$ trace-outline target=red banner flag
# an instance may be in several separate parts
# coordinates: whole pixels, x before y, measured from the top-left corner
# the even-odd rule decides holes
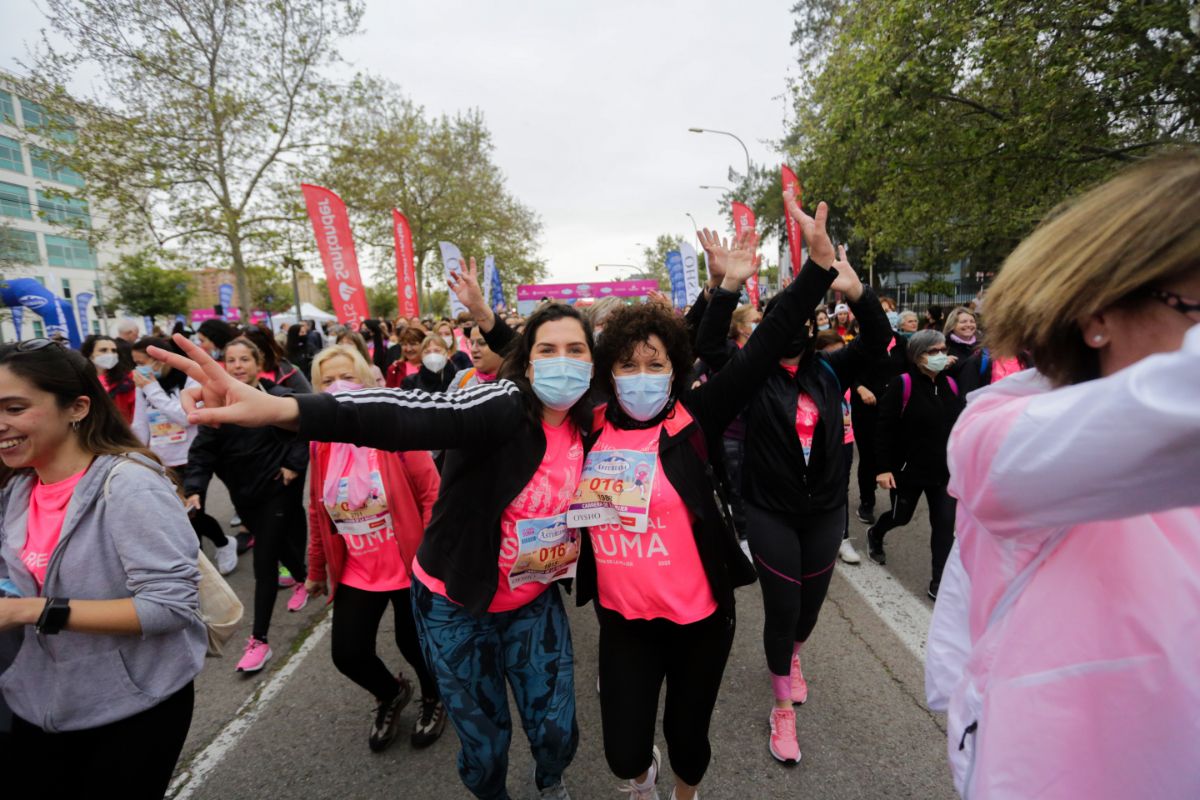
[[[784,215],[786,224],[786,230],[789,247],[793,279],[798,276],[802,266],[802,233],[799,223],[788,214],[785,209]],[[802,209],[802,188],[794,172],[784,164],[781,168],[782,186],[784,191],[792,188],[797,203]]]
[[[420,316],[411,229],[406,217],[394,208],[392,212],[394,230],[398,307],[398,314],[411,319]]]
[[[731,206],[735,229],[735,235],[741,235],[743,231],[754,230],[756,223],[755,215],[751,208],[741,202],[733,202]],[[751,304],[757,308],[759,301],[759,293],[758,276],[756,271],[746,282],[746,288]]]
[[[339,322],[350,325],[357,330],[362,320],[369,316],[367,301],[357,263],[347,212],[343,201],[334,193],[326,188],[308,184],[300,184],[325,269],[327,282],[333,306]]]

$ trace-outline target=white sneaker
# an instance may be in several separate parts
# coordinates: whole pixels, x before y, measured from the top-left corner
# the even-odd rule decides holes
[[[854,547],[850,539],[843,539],[840,544],[839,549],[839,556],[841,560],[849,564],[860,564],[861,558]]]
[[[239,515],[235,514],[230,521],[230,525],[235,528],[242,525],[242,521]]]
[[[537,767],[536,762],[533,766],[533,782],[535,790],[538,794],[539,800],[571,800],[571,797],[566,788],[565,784],[561,778],[558,783],[552,786],[544,788],[537,787],[536,772]]]
[[[223,546],[217,547],[215,552],[216,566],[220,575],[227,575],[233,572],[238,565],[237,540],[233,537],[227,537],[227,543]]]
[[[629,800],[661,800],[656,788],[661,756],[659,749],[655,744],[652,749],[652,763],[649,768],[647,778],[650,787],[643,789],[639,789],[634,779],[629,779],[626,784],[618,787],[620,791],[629,795]]]

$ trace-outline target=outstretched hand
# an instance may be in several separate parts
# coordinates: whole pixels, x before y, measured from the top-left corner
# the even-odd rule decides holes
[[[723,257],[728,250],[728,242],[707,228],[697,232],[698,238],[706,257],[706,268],[708,276],[708,287],[713,289],[719,286],[724,275]]]
[[[447,285],[463,305],[475,315],[481,310],[486,310],[487,306],[478,279],[478,272],[475,258],[471,257],[466,268],[459,272],[451,274],[447,281]]]
[[[810,216],[800,208],[792,188],[783,192],[784,202],[788,215],[799,223],[811,260],[828,270],[833,265],[836,255],[833,244],[827,232],[826,226],[828,215],[828,205],[822,201],[818,205],[814,216]]]
[[[181,403],[190,423],[215,427],[225,423],[237,424],[247,427],[262,427],[272,425],[294,430],[299,426],[299,408],[296,399],[271,395],[232,378],[221,364],[215,361],[202,349],[180,334],[175,334],[173,340],[185,352],[186,356],[151,346],[146,350],[151,357],[185,373],[200,385],[186,389],[181,394]]]
[[[837,249],[837,259],[831,267],[838,273],[830,288],[835,291],[844,292],[849,300],[856,301],[861,298],[863,291],[863,284],[853,267],[847,259],[844,246],[839,245]]]

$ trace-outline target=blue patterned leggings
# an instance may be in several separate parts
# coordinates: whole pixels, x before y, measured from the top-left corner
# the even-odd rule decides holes
[[[557,783],[576,752],[579,736],[575,713],[572,646],[568,621],[557,586],[552,586],[523,608],[474,617],[459,606],[434,593],[414,578],[412,584],[414,615],[424,654],[437,682],[447,713],[460,739],[458,771],[467,789],[480,800],[509,800],[506,784],[509,746],[512,734],[506,679],[511,689],[535,761],[537,786],[544,788]]]

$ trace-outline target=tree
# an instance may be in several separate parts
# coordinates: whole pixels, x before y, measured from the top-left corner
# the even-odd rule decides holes
[[[348,92],[337,127],[337,140],[322,178],[323,184],[338,192],[354,216],[356,241],[380,254],[378,274],[380,286],[395,289],[391,211],[395,207],[407,216],[411,227],[418,285],[425,286],[425,268],[434,263],[434,274],[441,276],[438,241],[451,241],[466,255],[493,255],[508,282],[535,283],[545,275],[545,265],[537,256],[537,240],[542,226],[535,213],[509,192],[503,174],[492,160],[493,144],[482,114],[476,110],[433,118],[401,95],[395,86],[381,79],[359,76]],[[434,289],[442,282],[430,281]]]
[[[252,304],[254,308],[274,314],[289,310],[294,304],[293,289],[289,277],[285,277],[279,268],[263,266],[250,266],[246,268],[248,284],[251,292]]]
[[[187,308],[191,287],[190,276],[186,270],[163,268],[149,251],[141,251],[135,254],[122,256],[118,262],[110,268],[110,294],[109,301],[113,307],[123,307],[133,315],[154,317],[179,314]]]
[[[58,159],[85,178],[89,194],[111,209],[116,235],[142,240],[148,231],[160,246],[170,244],[218,257],[232,266],[240,298],[251,298],[247,269],[254,251],[268,247],[280,224],[295,218],[295,166],[321,142],[322,124],[334,97],[319,71],[336,59],[335,40],[356,31],[364,9],[359,0],[49,0],[44,5],[52,30],[66,42],[60,47],[46,38],[32,71],[46,104],[82,121],[74,139],[60,138]],[[94,96],[75,101],[63,89],[78,66],[87,64],[100,88]]]
[[[372,285],[366,288],[369,311],[373,318],[382,319],[393,319],[397,315],[398,305],[398,299],[395,286]]]
[[[1189,25],[1187,0],[1146,3],[1103,3],[1092,0],[1053,0],[1035,5],[1009,0],[943,3],[829,0],[804,0],[797,4],[796,42],[813,63],[794,88],[796,119],[785,145],[809,198],[826,200],[847,223],[852,253],[919,262],[933,281],[955,261],[968,260],[972,271],[994,271],[1013,246],[1060,201],[1163,145],[1198,141],[1200,125],[1200,32]]]

